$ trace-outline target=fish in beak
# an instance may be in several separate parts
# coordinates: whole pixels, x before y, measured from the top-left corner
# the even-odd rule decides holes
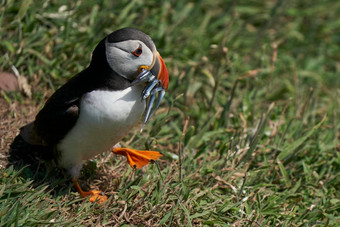
[[[136,78],[131,84],[131,86],[138,84],[145,83],[146,85],[141,95],[142,100],[147,100],[147,104],[145,112],[145,116],[143,121],[143,125],[141,131],[142,131],[145,125],[155,112],[158,108],[168,88],[169,80],[168,72],[165,64],[162,58],[156,50],[153,55],[153,63],[149,66],[140,66],[138,70],[140,74]]]

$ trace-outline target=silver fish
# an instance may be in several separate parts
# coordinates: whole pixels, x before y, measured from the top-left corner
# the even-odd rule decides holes
[[[144,89],[141,95],[141,99],[146,101],[146,105],[145,114],[141,131],[143,131],[144,127],[149,120],[158,108],[165,94],[165,90],[162,85],[161,81],[156,78],[149,70],[143,69],[143,70],[136,78],[131,84],[130,86],[133,86],[139,84],[145,83],[147,84]],[[157,101],[155,106],[154,106],[156,98],[157,96]]]
[[[137,79],[133,80],[130,86],[133,86],[138,84],[145,83],[151,81],[152,81],[157,78],[148,70],[144,70],[135,78]]]

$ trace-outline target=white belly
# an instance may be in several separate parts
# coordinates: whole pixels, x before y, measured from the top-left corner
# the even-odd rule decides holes
[[[139,121],[145,109],[145,102],[141,100],[141,94],[144,87],[134,86],[121,91],[93,91],[84,95],[81,100],[80,105],[80,114],[76,124],[62,141],[58,145],[58,149],[61,153],[61,158],[60,163],[62,167],[69,168],[85,160],[89,159],[98,154],[106,151],[110,149],[124,137]]]

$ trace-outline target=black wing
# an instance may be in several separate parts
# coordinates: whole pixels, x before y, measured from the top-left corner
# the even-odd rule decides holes
[[[96,67],[91,67],[91,66],[72,78],[64,85],[55,92],[46,103],[42,110],[38,114],[34,122],[22,128],[21,134],[25,141],[32,144],[41,145],[55,145],[62,139],[63,139],[68,132],[75,124],[81,111],[80,106],[79,108],[81,97],[86,93],[97,89],[106,90],[122,90],[130,86],[131,81],[119,76],[106,65],[98,65],[97,63]]]
[[[79,109],[79,104],[80,96],[68,101],[62,106],[56,105],[55,106],[54,102],[48,102],[40,112],[37,116],[33,126],[35,133],[41,137],[43,144],[41,145],[53,145],[58,143],[67,133],[75,124],[78,118],[80,110]]]
[[[71,79],[51,96],[36,117],[35,121],[25,126],[21,130],[21,134],[25,141],[31,144],[42,145],[55,145],[60,141],[75,124],[78,118],[80,110],[79,107],[79,103],[82,96],[86,91],[86,77],[81,76],[85,73],[85,70]]]

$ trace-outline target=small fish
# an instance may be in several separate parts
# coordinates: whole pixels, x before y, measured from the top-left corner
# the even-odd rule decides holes
[[[159,107],[162,100],[165,94],[165,90],[162,85],[161,81],[156,78],[149,70],[144,69],[136,78],[131,84],[130,86],[133,86],[139,84],[145,83],[147,84],[144,89],[141,95],[141,99],[144,100],[149,99],[146,101],[146,105],[145,116],[143,122],[143,127],[142,125],[141,131],[143,131],[144,127],[148,121]],[[155,106],[154,106],[156,98],[157,96],[157,101]]]
[[[152,81],[157,78],[148,70],[144,70],[135,78],[137,79],[133,80],[130,86],[133,86],[138,84],[145,83],[151,81]]]

